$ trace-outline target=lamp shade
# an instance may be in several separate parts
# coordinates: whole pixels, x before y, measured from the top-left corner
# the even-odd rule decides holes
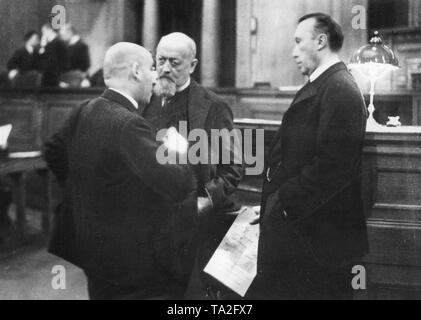
[[[368,76],[381,76],[377,73],[382,73],[386,71],[390,71],[395,70],[399,68],[399,63],[394,53],[388,46],[384,45],[382,39],[377,31],[374,32],[374,37],[371,39],[369,44],[362,47],[357,51],[354,54],[351,59],[350,66],[352,67],[354,66],[359,68],[362,72]]]

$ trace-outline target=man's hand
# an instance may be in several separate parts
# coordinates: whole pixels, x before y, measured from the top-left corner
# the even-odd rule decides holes
[[[260,206],[256,206],[251,209],[255,212],[256,216],[255,219],[250,222],[250,225],[255,225],[260,224],[261,221],[260,220],[261,216],[260,215],[261,207]]]
[[[198,203],[197,201],[198,211],[198,215],[201,216],[207,214],[212,208],[213,207],[212,202],[208,197],[198,197]]]
[[[11,70],[8,75],[9,80],[12,81],[15,79],[19,72],[18,70],[14,69],[15,70]]]
[[[87,88],[91,87],[91,81],[90,83],[89,79],[85,79],[81,82],[80,87],[83,88]]]

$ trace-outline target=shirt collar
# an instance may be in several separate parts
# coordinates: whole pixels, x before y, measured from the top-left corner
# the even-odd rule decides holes
[[[25,48],[28,53],[33,54],[34,50],[34,48],[32,46],[26,45]]]
[[[74,45],[81,39],[79,35],[74,35],[70,40],[69,45],[72,46]]]
[[[179,88],[178,87],[177,92],[181,92],[185,90],[190,86],[191,82],[191,78],[189,78],[185,84]]]
[[[139,107],[138,103],[134,98],[127,94],[119,90],[113,88],[109,88],[109,89],[114,91],[120,94],[130,101],[136,109],[139,109]]]
[[[309,77],[310,82],[313,82],[332,66],[342,61],[339,58],[335,57],[331,59],[324,64],[319,66]]]

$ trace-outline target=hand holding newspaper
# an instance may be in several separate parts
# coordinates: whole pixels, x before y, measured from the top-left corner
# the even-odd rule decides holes
[[[12,130],[12,125],[10,124],[4,126],[0,126],[0,150],[6,150],[8,146],[8,139],[10,134]]]

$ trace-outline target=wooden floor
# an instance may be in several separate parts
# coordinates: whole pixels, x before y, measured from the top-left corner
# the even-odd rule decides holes
[[[84,300],[88,299],[86,288],[86,280],[83,272],[70,264],[47,253],[46,248],[47,239],[40,231],[40,214],[31,210],[28,215],[28,224],[30,228],[30,235],[25,244],[18,245],[13,239],[13,229],[8,232],[7,243],[0,244],[0,300]],[[55,266],[64,266],[66,290],[54,290],[52,285],[53,277],[52,271]],[[13,216],[13,207],[11,210],[11,216]],[[3,230],[2,237],[6,236]]]

